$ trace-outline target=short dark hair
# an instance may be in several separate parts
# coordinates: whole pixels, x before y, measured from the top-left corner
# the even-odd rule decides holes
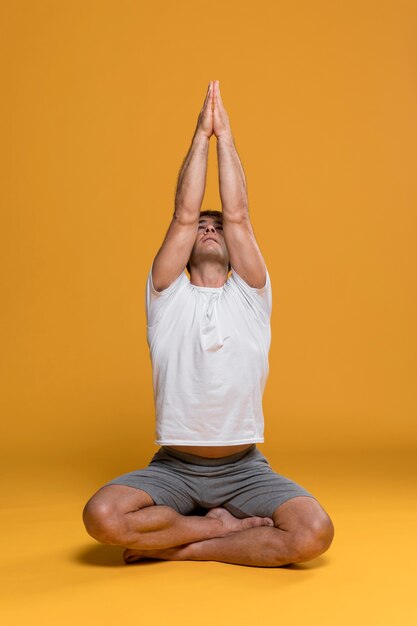
[[[219,218],[223,220],[222,212],[217,210],[203,210],[205,211],[201,211],[199,215],[199,219],[204,216],[215,217]],[[186,268],[190,274],[191,272],[191,268],[190,263],[188,260],[186,267]],[[231,269],[231,266],[229,261],[228,267],[228,271],[232,270]]]

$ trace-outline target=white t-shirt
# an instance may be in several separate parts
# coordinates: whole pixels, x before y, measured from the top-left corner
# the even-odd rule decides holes
[[[153,287],[151,266],[146,286],[147,337],[153,369],[152,375],[156,416],[156,445],[186,445],[217,446],[264,442],[264,421],[262,407],[262,397],[269,370],[268,356],[271,339],[270,319],[272,307],[272,296],[270,278],[266,269],[266,285],[261,289],[250,287],[234,270],[223,286],[214,288],[194,286],[184,271],[165,291],[157,292]]]

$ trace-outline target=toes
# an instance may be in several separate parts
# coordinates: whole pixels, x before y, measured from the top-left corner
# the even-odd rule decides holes
[[[124,559],[125,563],[130,564],[130,563],[134,563],[138,561],[143,560],[145,557],[137,555],[130,555],[132,556],[124,557]]]
[[[244,528],[248,528],[257,527],[265,525],[264,521],[262,518],[258,517],[249,517],[241,520],[242,527]]]
[[[124,559],[126,564],[129,564],[134,563],[142,559],[140,558],[142,557],[129,557]]]
[[[143,557],[142,556],[138,551],[130,549],[126,549],[124,553],[123,554],[123,558],[126,563],[131,563],[139,560]]]
[[[274,527],[274,523],[272,519],[267,517],[263,517],[255,516],[256,517],[251,517],[243,519],[243,524],[248,527],[257,527],[261,526]]]

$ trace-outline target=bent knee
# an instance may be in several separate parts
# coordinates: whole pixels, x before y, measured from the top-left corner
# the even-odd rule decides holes
[[[120,516],[116,511],[114,506],[109,502],[97,499],[93,496],[87,503],[83,510],[83,521],[88,534],[98,541],[102,543],[113,545],[118,545],[118,540],[120,532]]]
[[[330,517],[326,516],[313,519],[309,526],[299,531],[294,538],[293,547],[294,557],[292,560],[293,563],[304,562],[316,558],[329,549],[334,537],[334,527]]]

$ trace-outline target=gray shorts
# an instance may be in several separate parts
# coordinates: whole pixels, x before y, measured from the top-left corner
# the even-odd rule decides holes
[[[221,505],[238,518],[254,516],[271,517],[276,508],[287,500],[297,496],[315,497],[305,489],[291,480],[273,471],[264,455],[253,444],[250,448],[231,455],[219,458],[208,458],[177,451],[167,446],[162,446],[154,456],[146,468],[124,474],[110,481],[106,485],[124,485],[140,489],[148,493],[157,505],[167,505],[183,515],[196,514],[204,514],[205,510]]]

